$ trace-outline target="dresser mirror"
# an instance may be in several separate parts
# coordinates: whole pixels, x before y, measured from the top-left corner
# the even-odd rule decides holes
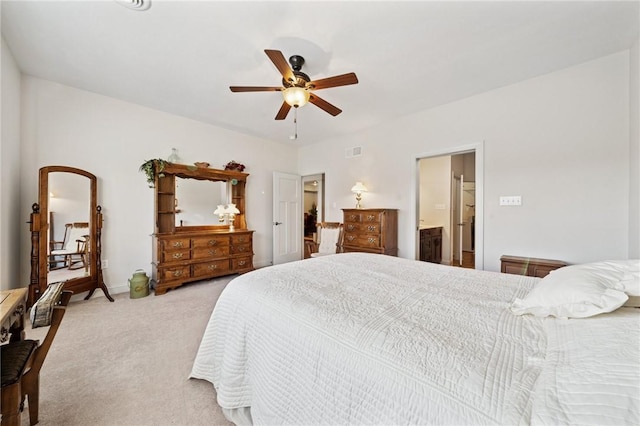
[[[90,292],[85,299],[89,298],[97,288],[101,288],[109,299],[113,301],[103,281],[100,262],[102,217],[101,207],[97,205],[97,179],[93,174],[77,168],[62,166],[47,166],[39,170],[39,200],[32,207],[30,224],[32,248],[31,253],[31,271],[29,291],[29,307],[35,302],[51,282],[65,281],[64,289],[75,293]]]
[[[176,227],[208,225],[218,225],[218,217],[213,213],[216,209],[218,205],[227,204],[231,202],[227,181],[211,181],[177,177],[175,183],[175,211]]]

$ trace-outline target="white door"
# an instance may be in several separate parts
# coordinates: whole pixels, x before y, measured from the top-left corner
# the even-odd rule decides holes
[[[278,172],[274,172],[273,179],[273,264],[279,264],[302,259],[302,204],[301,176],[297,175]]]

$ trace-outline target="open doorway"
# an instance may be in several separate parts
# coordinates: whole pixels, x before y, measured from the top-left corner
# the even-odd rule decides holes
[[[310,251],[311,243],[316,241],[316,223],[324,221],[324,174],[322,173],[302,177],[303,197],[303,236],[304,258],[310,257]]]
[[[427,154],[416,158],[417,163],[416,250],[416,259],[438,263],[479,269],[483,269],[482,197],[483,175],[482,152],[482,143],[459,150],[441,153]]]

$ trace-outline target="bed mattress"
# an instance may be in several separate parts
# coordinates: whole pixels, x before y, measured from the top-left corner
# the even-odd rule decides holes
[[[583,320],[550,320],[512,314],[508,307],[515,298],[522,298],[536,282],[535,278],[456,268],[380,255],[349,252],[260,269],[234,279],[226,288],[215,306],[194,363],[191,377],[207,380],[214,384],[219,405],[228,411],[248,407],[254,424],[494,424],[565,423],[602,424],[610,417],[594,417],[594,412],[580,411],[583,403],[575,394],[582,386],[573,380],[578,373],[588,386],[598,388],[591,398],[609,403],[619,392],[628,396],[617,410],[619,421],[638,420],[639,392],[628,387],[640,382],[638,363],[640,330],[637,312],[621,308],[605,322],[584,331]],[[608,362],[620,368],[617,378],[609,380],[609,388],[600,386],[604,375],[579,373],[580,369],[598,368],[592,363],[590,341],[605,345]],[[583,363],[567,362],[566,354],[573,356],[583,350]],[[620,323],[626,328],[615,336],[609,333],[611,326]],[[623,345],[624,351],[611,358],[611,345]]]

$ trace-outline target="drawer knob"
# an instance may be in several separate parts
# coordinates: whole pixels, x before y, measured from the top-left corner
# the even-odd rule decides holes
[[[183,246],[183,242],[181,241],[174,241],[172,244],[174,248],[182,248]]]
[[[348,230],[350,231],[354,230],[354,225],[350,224],[348,224],[347,227]]]
[[[352,214],[351,216],[350,214],[350,220],[356,220],[357,216]]]
[[[182,274],[182,270],[176,270],[178,271],[173,271],[173,276],[176,277],[180,277]]]
[[[370,237],[369,236],[368,241],[370,244],[374,244],[376,241],[376,239],[372,237]]]
[[[368,225],[367,229],[369,230],[367,231],[376,231],[377,227],[374,225]]]
[[[240,246],[235,249],[239,252],[244,252],[246,248],[245,246]]]
[[[208,253],[211,255],[213,255],[217,254],[217,249],[211,249],[209,251],[208,249]]]
[[[211,264],[213,265],[208,265],[208,269],[211,270],[209,271],[217,269],[218,265],[216,264]]]
[[[239,267],[240,266],[244,266],[246,263],[246,261],[242,260],[238,262]]]
[[[350,241],[352,241],[356,238],[352,235],[348,235],[350,236],[347,236],[347,239]]]
[[[367,218],[370,222],[371,221],[375,220],[375,215],[368,215]]]
[[[178,259],[182,258],[183,254],[182,252],[177,252],[179,253],[174,253],[173,256],[174,259]]]
[[[217,244],[219,242],[216,240],[209,240],[208,243],[209,246],[213,246]]]

